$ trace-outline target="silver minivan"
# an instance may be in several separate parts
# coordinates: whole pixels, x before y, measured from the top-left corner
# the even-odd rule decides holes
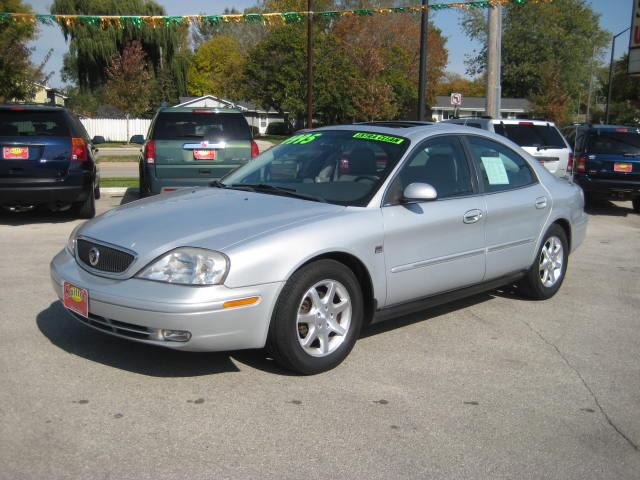
[[[478,117],[446,119],[443,123],[452,123],[484,129],[506,137],[517,144],[540,162],[552,173],[558,177],[563,177],[571,175],[567,170],[567,166],[572,155],[572,149],[553,122],[542,120],[518,119],[498,119]]]

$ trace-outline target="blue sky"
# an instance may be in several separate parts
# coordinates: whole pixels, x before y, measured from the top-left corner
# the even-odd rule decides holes
[[[465,55],[472,52],[478,47],[466,37],[459,26],[460,13],[454,9],[432,13],[432,22],[439,27],[447,38],[447,47],[449,51],[449,63],[447,70],[464,74],[465,69],[464,64]],[[56,71],[49,83],[53,86],[63,86],[59,74],[62,63],[62,58],[67,49],[67,45],[61,32],[58,27],[41,26],[39,39],[31,45],[35,48],[34,59],[38,63],[50,48],[55,49],[47,65],[46,71]],[[181,1],[155,0],[164,6],[168,15],[178,15],[204,13],[214,14],[222,12],[225,7],[235,7],[241,11],[245,8],[255,4],[255,0],[225,0],[221,1],[203,0],[179,0]],[[601,25],[611,33],[617,33],[629,26],[633,0],[590,0],[595,11],[601,15]],[[36,13],[48,13],[51,0],[28,0],[24,3],[30,3]],[[622,55],[627,51],[629,40],[629,33],[619,36],[616,45],[616,58]],[[409,1],[405,4],[418,4],[419,0]]]

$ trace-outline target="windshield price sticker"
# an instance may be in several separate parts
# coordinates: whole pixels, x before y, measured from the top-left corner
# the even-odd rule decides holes
[[[361,139],[379,141],[398,145],[403,143],[405,139],[403,138],[373,133],[357,132],[359,133],[354,134],[352,138],[357,138]]]
[[[317,133],[315,134],[307,134],[297,135],[289,138],[282,142],[282,144],[294,144],[298,145],[305,144],[309,143],[315,140],[323,134]]]

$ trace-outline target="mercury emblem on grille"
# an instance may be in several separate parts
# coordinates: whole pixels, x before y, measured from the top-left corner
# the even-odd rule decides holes
[[[100,252],[96,247],[92,247],[89,252],[89,261],[90,265],[94,267],[98,264],[100,256]]]

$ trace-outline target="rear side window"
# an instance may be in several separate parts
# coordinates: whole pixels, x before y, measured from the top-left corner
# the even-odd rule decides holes
[[[534,183],[536,179],[527,162],[512,150],[492,140],[476,137],[467,137],[475,161],[485,186],[485,192],[498,192],[527,186]]]
[[[243,115],[239,114],[206,112],[202,113],[186,112],[161,112],[156,119],[152,138],[160,140],[185,139],[208,140],[212,141],[231,140],[248,140],[252,139],[250,129]]]
[[[62,111],[41,111],[29,109],[23,110],[0,110],[0,136],[22,136],[26,137],[45,136],[70,136],[70,132],[65,115]]]
[[[640,155],[640,134],[630,131],[622,132],[597,130],[589,133],[588,146],[588,153],[597,154],[625,154]]]
[[[554,126],[548,125],[536,125],[526,122],[516,124],[498,123],[494,124],[495,133],[508,138],[520,146],[525,147],[536,147],[567,148],[560,133]]]

